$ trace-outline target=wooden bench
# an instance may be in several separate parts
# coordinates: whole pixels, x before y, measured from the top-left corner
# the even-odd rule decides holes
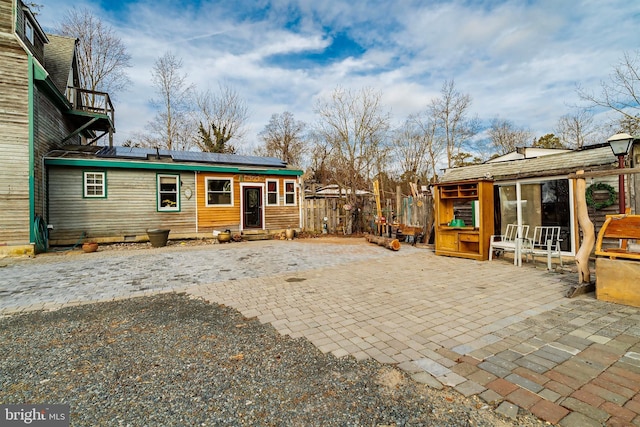
[[[529,227],[528,225],[507,224],[505,233],[500,235],[490,235],[489,260],[492,260],[494,251],[509,252],[514,252],[514,265],[518,265],[520,262],[520,242],[528,237]]]
[[[530,255],[533,262],[535,255],[547,256],[547,269],[552,270],[552,257],[557,257],[559,261],[560,266],[562,266],[562,257],[560,245],[561,240],[560,236],[561,226],[536,226],[534,229],[534,233],[533,238],[524,240],[523,243],[522,252],[525,256],[527,263],[529,255]]]
[[[595,255],[599,256],[608,257],[612,259],[620,258],[636,260],[640,260],[640,250],[628,240],[635,240],[640,239],[640,215],[619,214],[617,215],[607,215],[605,221],[598,234],[595,251]],[[617,247],[607,247],[603,248],[603,239],[618,239]]]

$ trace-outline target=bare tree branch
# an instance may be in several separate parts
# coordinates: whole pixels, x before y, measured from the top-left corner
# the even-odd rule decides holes
[[[524,147],[532,139],[532,135],[530,131],[521,128],[517,128],[511,121],[504,119],[494,118],[488,131],[488,134],[492,145],[498,154],[503,155],[515,151],[517,147]]]
[[[597,106],[615,110],[628,120],[632,122],[636,122],[640,121],[640,49],[632,53],[625,52],[619,64],[614,67],[612,73],[609,77],[609,81],[603,81],[600,85],[600,93],[597,95],[578,87],[578,95],[592,107]]]
[[[219,93],[215,94],[209,90],[197,94],[195,99],[198,109],[196,113],[196,121],[200,126],[199,137],[195,142],[202,151],[235,153],[237,148],[228,143],[233,139],[238,141],[242,139],[245,131],[244,127],[248,118],[248,109],[245,102],[233,88],[227,85],[219,85]]]
[[[306,127],[305,123],[300,121],[296,121],[292,113],[288,112],[280,114],[273,114],[269,122],[265,127],[263,131],[258,135],[264,143],[264,152],[266,155],[280,158],[289,164],[299,166],[301,165],[305,147],[305,142],[303,133]]]
[[[358,91],[353,91],[336,88],[329,99],[322,99],[318,101],[315,111],[321,117],[315,131],[331,148],[331,163],[333,167],[335,182],[349,190],[347,197],[350,203],[355,206],[356,200],[356,192],[360,186],[366,185],[371,179],[376,168],[380,163],[385,154],[381,149],[385,141],[389,127],[390,115],[384,112],[380,101],[381,95],[370,88],[365,88]],[[350,218],[347,227],[347,233],[351,233]]]
[[[446,151],[448,167],[453,167],[453,158],[459,153],[462,146],[465,141],[476,133],[475,126],[467,119],[466,115],[472,101],[470,95],[458,92],[455,88],[454,80],[444,81],[441,91],[441,97],[431,100],[430,112],[436,123],[437,129],[444,139]]]
[[[172,52],[167,52],[157,59],[152,70],[152,81],[155,87],[158,98],[151,102],[160,109],[154,119],[146,126],[152,133],[141,141],[146,145],[161,147],[171,150],[184,150],[190,148],[193,131],[188,114],[193,86],[187,84],[187,75],[180,72],[182,65],[182,60],[178,58]]]
[[[78,59],[80,82],[82,87],[89,90],[107,92],[111,95],[123,90],[131,83],[126,72],[127,68],[131,67],[129,55],[121,39],[117,36],[112,27],[104,23],[87,9],[74,9],[67,12],[58,30],[61,35],[77,38],[79,42],[78,47]]]
[[[571,148],[581,148],[584,146],[596,143],[598,138],[601,137],[598,127],[594,125],[593,115],[589,110],[581,109],[574,113],[563,115],[558,121],[556,125],[555,132],[558,136],[563,146]]]

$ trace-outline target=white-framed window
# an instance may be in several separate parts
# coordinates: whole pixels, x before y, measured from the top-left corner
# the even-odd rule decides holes
[[[279,203],[278,199],[279,195],[279,184],[278,180],[266,180],[267,201],[266,205],[270,205],[277,206]]]
[[[157,174],[157,210],[163,212],[180,211],[180,206],[179,190],[180,186],[180,175]]]
[[[32,23],[25,17],[25,36],[28,41],[33,45],[34,45],[34,28]]]
[[[106,185],[106,172],[84,171],[83,174],[83,198],[107,198]]]
[[[206,178],[206,206],[233,206],[234,202],[233,197],[233,178]]]
[[[285,201],[285,205],[296,205],[296,181],[290,180],[285,180],[284,183],[285,192],[284,190]]]

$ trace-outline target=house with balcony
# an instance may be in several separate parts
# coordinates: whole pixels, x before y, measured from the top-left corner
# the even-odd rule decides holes
[[[86,90],[80,87],[76,54],[77,39],[45,34],[32,11],[20,0],[0,0],[0,151],[0,236],[0,254],[33,254],[41,244],[37,237],[43,235],[38,229],[46,226],[49,183],[44,159],[47,153],[60,147],[89,145],[106,136],[111,144],[114,131],[114,110],[108,94]]]

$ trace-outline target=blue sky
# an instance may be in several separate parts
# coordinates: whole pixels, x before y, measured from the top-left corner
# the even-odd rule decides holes
[[[552,132],[559,117],[570,112],[577,102],[576,85],[596,91],[625,53],[639,48],[640,1],[634,0],[554,0],[366,1],[300,0],[178,1],[85,1],[74,1],[75,7],[91,9],[96,16],[103,17],[120,35],[132,57],[129,73],[133,85],[116,97],[116,143],[122,143],[135,132],[142,132],[155,113],[148,102],[154,95],[150,77],[154,61],[168,50],[182,59],[189,81],[200,90],[217,90],[220,83],[232,86],[248,104],[250,117],[243,143],[233,144],[247,152],[258,140],[257,136],[274,113],[292,112],[297,119],[312,124],[316,119],[313,110],[316,100],[331,93],[336,87],[353,88],[371,87],[378,90],[397,125],[410,114],[425,110],[431,99],[438,96],[444,80],[455,79],[456,89],[473,97],[470,113],[487,123],[494,117],[510,120],[518,126],[530,129],[536,137]],[[53,29],[71,5],[67,0],[41,0],[42,7],[38,19],[47,31]]]

